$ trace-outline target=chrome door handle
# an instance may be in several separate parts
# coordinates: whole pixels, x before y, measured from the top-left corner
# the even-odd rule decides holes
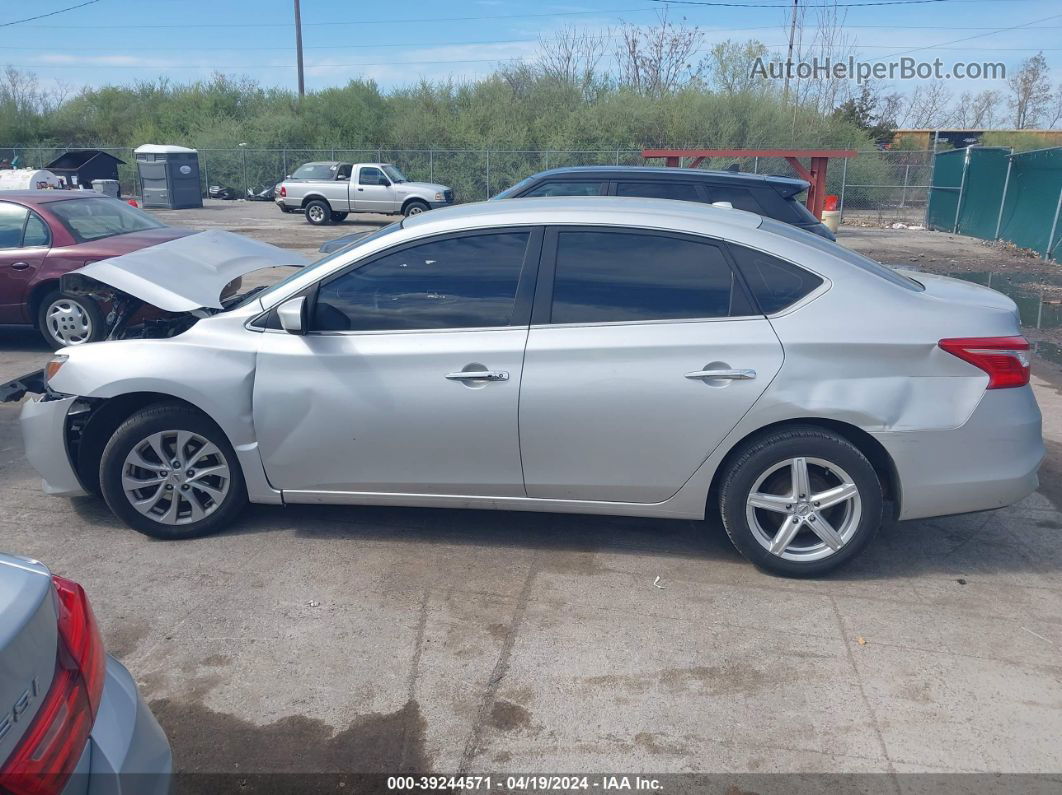
[[[684,377],[690,379],[699,379],[703,378],[716,379],[743,380],[753,380],[756,376],[756,371],[751,369],[721,369],[719,370],[704,370],[686,373]]]
[[[19,261],[11,264],[11,268],[15,270],[24,270],[30,268],[30,263],[23,261]]]
[[[498,381],[509,381],[509,373],[505,371],[496,371],[486,370],[484,371],[463,371],[446,374],[445,378],[451,380],[475,380]]]

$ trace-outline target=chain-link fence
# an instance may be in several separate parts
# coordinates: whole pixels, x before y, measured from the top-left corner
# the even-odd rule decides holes
[[[303,148],[259,149],[240,147],[228,149],[198,149],[203,196],[210,186],[232,187],[242,197],[248,188],[275,184],[302,164],[310,161],[385,162],[396,163],[411,180],[442,183],[453,188],[459,201],[483,201],[529,175],[549,168],[589,165],[645,165],[640,149],[526,150],[481,149]],[[900,221],[922,223],[932,176],[933,160],[931,151],[860,151],[855,158],[830,162],[827,183],[829,193],[838,195],[840,208],[849,219],[863,218],[880,222]],[[716,158],[704,162],[703,168],[727,168],[736,163],[743,172],[796,176],[784,158],[751,157],[747,158]],[[21,167],[40,167],[64,153],[69,147],[0,147],[0,157],[16,158]],[[118,168],[123,196],[141,195],[133,150],[126,147],[96,147],[126,162]]]

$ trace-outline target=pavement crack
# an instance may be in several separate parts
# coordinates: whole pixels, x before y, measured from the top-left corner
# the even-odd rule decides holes
[[[407,708],[411,705],[416,703],[416,689],[420,668],[420,662],[422,654],[427,623],[431,593],[431,588],[425,588],[421,600],[417,627],[407,686]],[[417,718],[416,710],[407,709],[402,728],[400,759],[400,770],[406,771],[410,747],[410,738],[417,729],[415,725]]]
[[[479,752],[484,730],[489,720],[495,705],[497,693],[501,683],[508,671],[513,647],[524,618],[539,565],[540,552],[536,549],[532,555],[528,571],[521,589],[497,659],[487,684],[469,736],[466,742],[458,771],[459,776],[466,775],[472,762]]]

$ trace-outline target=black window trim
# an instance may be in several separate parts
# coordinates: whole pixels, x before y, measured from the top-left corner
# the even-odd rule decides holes
[[[674,238],[717,248],[730,269],[734,279],[736,289],[742,291],[749,307],[758,308],[746,282],[724,240],[701,235],[651,228],[595,224],[591,225],[552,225],[545,227],[542,240],[538,284],[539,288],[535,291],[530,323],[533,328],[567,328],[609,326],[634,326],[685,323],[699,323],[754,320],[764,318],[763,313],[720,317],[665,318],[649,320],[595,321],[572,323],[551,323],[553,293],[559,235],[563,232],[607,232],[617,234],[635,234]]]
[[[759,310],[762,314],[758,315],[770,319],[781,317],[797,310],[814,300],[827,291],[832,287],[832,281],[824,274],[792,259],[759,247],[734,241],[723,241],[725,253],[734,270],[743,284],[752,306]],[[762,312],[762,308],[749,284],[737,258],[732,250],[735,246],[758,252],[765,255],[789,264],[819,278],[821,282],[817,287],[794,302],[769,315]]]
[[[610,184],[608,179],[598,178],[586,178],[574,177],[570,179],[557,178],[559,179],[549,178],[541,179],[528,186],[516,196],[510,198],[547,198],[545,197],[529,197],[528,194],[542,186],[554,183],[573,183],[573,182],[590,184],[595,183],[598,185],[598,195],[603,196],[610,195]]]
[[[618,183],[637,183],[676,184],[689,185],[694,188],[700,203],[708,203],[708,195],[705,188],[706,180],[688,177],[676,179],[668,177],[659,177],[654,179],[651,175],[638,175],[634,177],[619,177],[609,180],[608,195],[613,196],[618,196]],[[673,199],[677,201],[689,201],[681,199]],[[651,198],[649,197],[631,197],[635,198]]]
[[[385,257],[422,244],[445,240],[511,232],[530,232],[529,239],[518,279],[513,312],[509,325],[452,328],[351,330],[307,330],[306,336],[342,336],[399,334],[450,333],[520,328],[529,326],[540,263],[543,235],[543,227],[539,225],[509,225],[503,226],[464,230],[421,237],[387,248],[324,276],[318,281],[290,297],[307,296],[306,318],[312,319],[314,315],[320,286]],[[258,325],[260,319],[265,323],[269,314],[269,310],[256,317],[252,323],[263,331],[275,331]]]

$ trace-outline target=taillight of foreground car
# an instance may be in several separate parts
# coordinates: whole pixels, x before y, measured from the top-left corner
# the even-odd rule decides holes
[[[1026,386],[1030,379],[1030,343],[1022,336],[1006,337],[974,338],[953,338],[939,340],[939,347],[951,354],[985,371],[990,378],[986,389],[1000,389]]]
[[[58,611],[58,647],[55,673],[51,685],[29,727],[0,771],[0,791],[21,795],[52,795],[63,790],[85,749],[101,699],[104,684],[106,659],[100,632],[84,589],[78,583],[53,575]]]

